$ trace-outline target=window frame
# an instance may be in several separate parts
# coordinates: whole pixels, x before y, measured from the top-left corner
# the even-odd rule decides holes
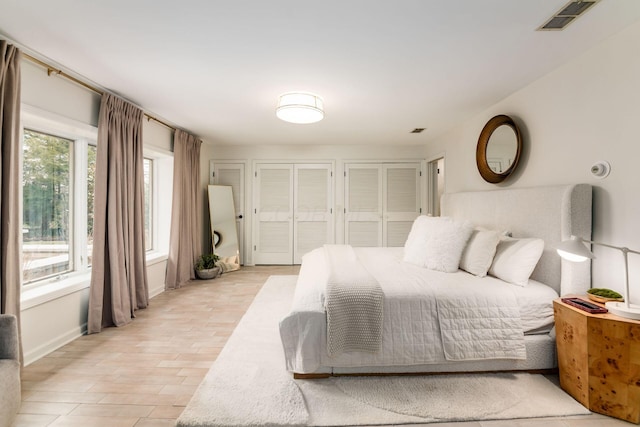
[[[68,147],[68,157],[67,162],[68,173],[67,177],[68,181],[68,199],[66,204],[69,212],[68,220],[67,251],[66,249],[67,261],[67,270],[47,274],[34,280],[24,281],[24,270],[21,279],[23,286],[29,286],[32,284],[49,279],[53,279],[74,272],[76,267],[75,254],[75,248],[73,244],[75,235],[73,214],[74,210],[74,199],[73,197],[75,185],[74,179],[75,167],[74,160],[76,144],[74,140],[57,134],[55,135],[49,132],[34,129],[27,126],[22,128],[22,148],[21,163],[22,167],[21,206],[21,226],[24,231],[24,151],[24,140],[26,131],[66,142]],[[23,270],[26,265],[25,260],[26,254],[25,247],[29,247],[25,243],[23,233],[22,246],[22,256],[21,263]]]
[[[149,198],[150,196],[149,216],[150,214],[149,223],[150,230],[149,235],[150,242],[145,241],[145,253],[148,253],[154,250],[156,242],[155,234],[156,228],[156,224],[154,224],[154,213],[157,211],[154,207],[155,203],[155,189],[156,185],[154,183],[155,169],[154,171],[155,166],[154,159],[146,155],[143,155],[143,161],[149,161],[149,183],[150,191]],[[146,227],[147,213],[145,209],[144,215],[145,229]],[[145,231],[145,240],[146,238],[146,229]],[[146,209],[146,199],[145,201],[145,207]]]
[[[143,157],[153,161],[153,169],[151,179],[152,200],[151,225],[152,247],[146,251],[147,266],[160,262],[166,259],[169,251],[169,238],[171,219],[171,208],[167,209],[160,209],[160,204],[171,207],[172,203],[173,177],[173,153],[157,147],[145,145],[143,149]],[[160,193],[160,188],[166,189]]]
[[[90,269],[87,265],[87,206],[82,200],[86,200],[87,182],[87,162],[83,161],[86,157],[88,144],[96,144],[97,138],[97,128],[89,125],[30,106],[23,104],[21,111],[21,135],[25,129],[32,131],[66,139],[72,141],[70,152],[71,157],[69,166],[70,174],[70,203],[69,254],[70,266],[71,270],[48,276],[20,285],[23,291],[43,286],[53,282],[59,282],[69,277],[90,273]],[[83,191],[84,197],[79,197],[79,191]],[[22,170],[22,154],[21,156],[21,172]],[[21,211],[25,208],[21,204]]]

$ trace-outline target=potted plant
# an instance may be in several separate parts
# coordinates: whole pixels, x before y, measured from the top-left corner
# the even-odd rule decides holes
[[[200,255],[194,265],[198,278],[203,279],[211,279],[217,277],[220,273],[220,268],[216,266],[216,262],[219,260],[219,256],[213,253]]]

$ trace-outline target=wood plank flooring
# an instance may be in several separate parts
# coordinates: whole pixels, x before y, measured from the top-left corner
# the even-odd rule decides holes
[[[268,276],[278,274],[298,274],[298,267],[293,266],[246,267],[211,281],[196,281],[178,290],[166,292],[152,299],[149,309],[139,311],[135,320],[125,327],[105,329],[102,333],[81,337],[25,368],[23,372],[23,403],[14,427],[72,426],[93,427],[153,427],[173,426],[194,392],[237,324]],[[600,415],[581,417],[436,424],[439,427],[617,427],[630,424]]]
[[[297,274],[300,267],[290,266],[246,267],[213,280],[192,282],[181,289],[165,292],[152,299],[149,307],[136,313],[136,318],[127,326],[120,328],[107,328],[100,333],[81,337],[25,368],[22,375],[23,403],[15,426],[99,426],[120,427],[173,426],[199,384],[266,279],[273,274]]]

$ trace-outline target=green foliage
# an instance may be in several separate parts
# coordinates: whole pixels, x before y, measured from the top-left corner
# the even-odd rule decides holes
[[[604,288],[593,288],[588,290],[587,291],[587,292],[593,295],[594,295],[606,298],[612,298],[616,299],[618,298],[622,298],[622,295],[612,290]]]
[[[97,147],[93,145],[88,145],[87,150],[87,215],[88,213],[87,222],[87,231],[90,241],[92,241],[93,233],[94,209],[95,179]]]
[[[215,254],[211,253],[212,254],[205,254],[200,256],[196,261],[195,265],[195,269],[198,270],[210,269],[215,267],[215,263],[219,260],[219,256]]]
[[[71,141],[64,139],[36,132],[25,130],[24,135],[23,160],[23,219],[24,227],[29,231],[24,240],[37,241],[68,241],[70,234],[70,187]]]

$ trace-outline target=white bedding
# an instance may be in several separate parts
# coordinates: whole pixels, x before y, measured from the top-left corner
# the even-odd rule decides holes
[[[328,274],[321,260],[324,254],[317,250],[305,255],[294,297],[291,313],[281,321],[280,330],[285,353],[287,370],[299,373],[313,373],[321,366],[344,367],[371,366],[403,366],[448,363],[441,338],[442,334],[439,321],[433,321],[437,303],[436,294],[449,295],[469,294],[505,296],[515,302],[515,312],[511,309],[509,316],[520,322],[521,329],[512,331],[515,340],[524,333],[548,333],[553,323],[552,301],[559,296],[552,288],[533,281],[526,287],[514,286],[493,277],[479,278],[465,272],[447,273],[430,270],[403,262],[403,248],[355,248],[358,256],[373,276],[377,278],[385,294],[384,318],[382,348],[378,353],[348,352],[330,358],[326,349],[326,317],[324,311],[324,289]],[[495,354],[496,358],[523,358],[523,348],[516,347],[515,353]],[[464,358],[473,359],[473,354],[467,353]],[[450,339],[448,345],[457,343],[455,339]],[[487,342],[486,349],[492,345]]]

